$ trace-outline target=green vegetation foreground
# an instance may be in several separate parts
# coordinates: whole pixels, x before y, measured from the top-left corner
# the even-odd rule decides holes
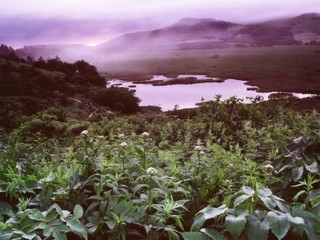
[[[18,127],[9,134],[2,133],[0,140],[0,158],[2,167],[0,171],[0,239],[149,239],[258,239],[316,239],[320,239],[320,194],[319,183],[320,115],[316,112],[302,114],[280,107],[262,107],[257,98],[251,105],[245,105],[235,98],[220,103],[219,97],[214,101],[199,108],[193,115],[185,118],[161,113],[149,115],[141,114],[123,117],[112,114],[103,114],[88,121],[74,121],[63,118],[63,110],[50,109],[25,118]],[[41,128],[36,127],[41,122]]]

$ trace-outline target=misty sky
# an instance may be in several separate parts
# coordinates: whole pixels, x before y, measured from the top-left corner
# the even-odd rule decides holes
[[[320,13],[320,4],[318,0],[206,0],[94,0],[1,0],[0,5],[0,42],[15,47],[34,44],[63,44],[67,43],[96,44],[110,39],[123,33],[153,29],[169,25],[185,17],[206,18],[211,18],[242,23],[267,20],[273,18],[288,17],[310,12]]]

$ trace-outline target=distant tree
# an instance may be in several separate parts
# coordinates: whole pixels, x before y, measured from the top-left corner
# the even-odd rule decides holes
[[[80,74],[89,75],[98,75],[98,74],[97,70],[95,66],[91,65],[87,62],[83,60],[79,60],[74,63],[74,64],[76,68],[76,69]]]
[[[28,64],[33,64],[35,61],[33,57],[29,56],[27,56],[26,61]]]
[[[16,55],[15,50],[11,47],[9,47],[3,44],[1,44],[0,47],[0,57],[8,60],[20,60],[18,56]]]

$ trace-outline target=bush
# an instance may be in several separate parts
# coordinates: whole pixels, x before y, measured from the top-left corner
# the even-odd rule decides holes
[[[96,98],[96,102],[113,110],[128,114],[135,113],[139,111],[139,105],[140,99],[135,96],[134,95],[134,94],[127,89],[123,88],[116,88],[110,87],[112,88],[104,89],[99,93],[97,94]]]

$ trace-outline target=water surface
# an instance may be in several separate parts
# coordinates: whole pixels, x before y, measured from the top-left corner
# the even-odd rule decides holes
[[[262,93],[256,91],[248,90],[249,85],[245,85],[245,81],[233,79],[228,79],[223,82],[214,82],[190,84],[179,84],[163,86],[154,86],[150,84],[133,84],[132,82],[114,79],[108,82],[107,87],[113,86],[126,87],[135,90],[135,95],[141,99],[140,106],[145,106],[152,105],[161,107],[163,111],[174,109],[176,107],[180,109],[187,108],[192,108],[198,106],[195,104],[205,101],[213,100],[216,95],[222,95],[221,100],[225,100],[233,96],[238,98],[242,98],[244,103],[249,103],[251,102],[250,98],[254,98],[259,95],[267,101],[269,96],[276,92]],[[179,78],[183,78],[194,77],[198,80],[215,79],[217,78],[208,77],[204,75],[180,75],[175,78],[169,78],[163,75],[155,75],[149,80],[159,80],[166,81]],[[311,96],[311,94],[293,94],[294,96],[302,98]]]

